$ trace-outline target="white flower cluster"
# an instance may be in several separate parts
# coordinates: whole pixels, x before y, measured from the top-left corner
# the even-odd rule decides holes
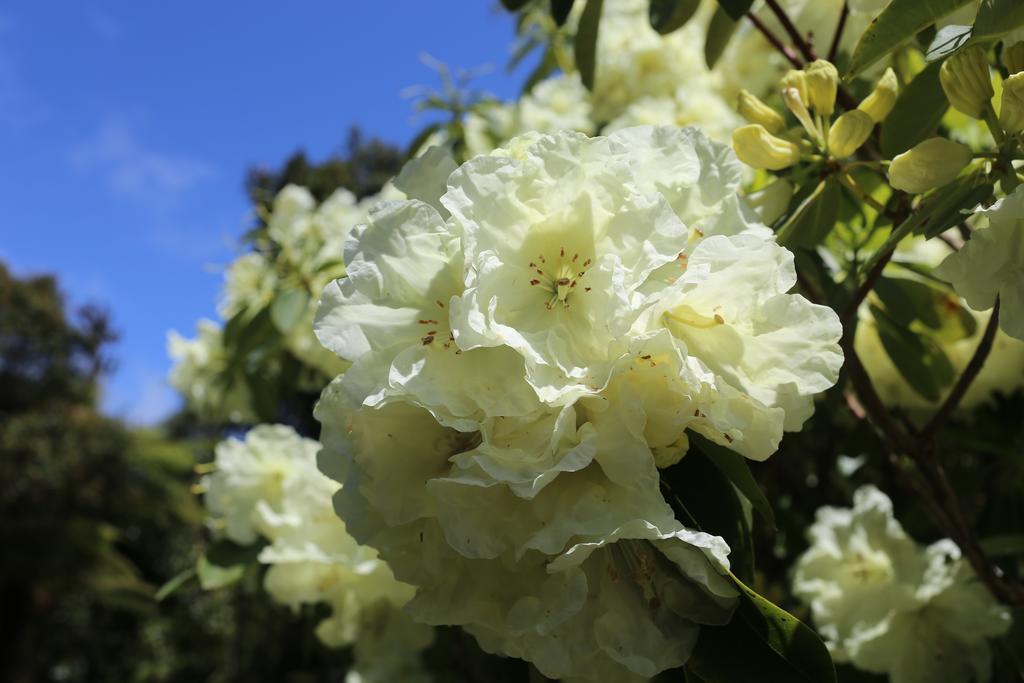
[[[226,320],[240,313],[253,315],[271,303],[276,295],[288,289],[300,289],[308,293],[309,299],[305,310],[285,340],[286,347],[304,363],[330,377],[344,369],[333,355],[325,353],[311,333],[317,300],[327,283],[344,275],[343,249],[348,233],[368,216],[370,208],[384,200],[402,198],[402,194],[389,185],[377,195],[358,200],[349,190],[339,189],[319,206],[307,188],[289,184],[279,192],[266,219],[269,244],[264,249],[242,255],[227,268],[220,313]]]
[[[892,683],[912,683],[986,681],[990,678],[991,656],[987,639],[1005,633],[1010,624],[1009,611],[998,604],[962,558],[956,545],[945,539],[923,548],[910,538],[894,518],[890,498],[870,485],[855,491],[853,509],[825,507],[818,511],[816,521],[809,531],[810,548],[797,562],[793,583],[794,593],[809,605],[818,631],[824,636],[835,660],[850,663],[869,672],[888,674]]]
[[[338,496],[339,509],[355,539],[379,549],[400,579],[418,587],[409,610],[424,623],[463,625],[487,650],[527,659],[548,677],[611,681],[648,677],[687,661],[701,625],[727,622],[737,594],[724,575],[729,548],[721,538],[684,528],[662,496],[657,468],[671,465],[686,453],[689,429],[753,459],[765,459],[776,450],[784,429],[797,429],[813,410],[813,396],[835,383],[841,363],[839,322],[833,311],[786,292],[796,283],[792,257],[737,198],[741,169],[731,152],[693,129],[636,127],[593,138],[570,132],[525,135],[432,181],[419,177],[443,166],[436,150],[402,175],[409,200],[384,205],[351,234],[344,251],[349,276],[326,288],[314,328],[322,343],[353,365],[326,389],[315,412],[323,427],[320,469],[345,484]]]
[[[316,635],[327,647],[338,647],[356,643],[358,677],[349,680],[377,681],[404,680],[397,672],[415,673],[418,652],[431,642],[430,629],[414,623],[399,610],[413,596],[413,588],[396,580],[374,549],[357,544],[333,510],[332,497],[340,486],[320,473],[315,464],[319,443],[299,436],[292,428],[280,425],[259,425],[248,432],[243,440],[231,438],[217,445],[213,472],[201,479],[210,525],[215,535],[245,546],[262,539],[268,543],[260,552],[259,561],[268,566],[263,586],[275,601],[297,609],[303,605],[327,603],[332,614],[317,625]]]
[[[241,383],[229,383],[227,375],[229,360],[222,338],[222,330],[214,321],[204,319],[198,322],[196,339],[188,339],[173,331],[168,332],[167,351],[175,364],[168,377],[169,384],[183,396],[190,410],[210,421],[246,422],[253,419],[251,396],[246,386]]]
[[[302,363],[302,369],[291,381],[309,391],[320,391],[327,381],[346,367],[336,355],[325,350],[312,333],[313,319],[322,290],[330,282],[344,275],[343,249],[348,234],[357,224],[366,220],[371,207],[384,201],[404,198],[403,194],[389,183],[379,194],[358,201],[348,190],[340,189],[319,205],[308,189],[293,185],[284,187],[274,199],[271,212],[266,216],[266,240],[261,240],[260,249],[239,256],[226,270],[219,311],[224,321],[239,316],[252,319],[273,304],[275,298],[291,292],[301,292],[305,302],[295,322],[284,338],[284,347]],[[190,410],[202,419],[214,422],[250,423],[257,419],[251,393],[239,371],[230,368],[232,350],[225,342],[223,329],[216,322],[205,320],[199,322],[197,338],[188,340],[173,330],[168,334],[168,351],[175,364],[169,375],[169,382],[185,399]],[[271,356],[264,359],[260,374],[271,375],[280,371],[280,360]]]
[[[559,74],[541,82],[515,103],[487,103],[468,115],[465,122],[467,147],[471,156],[488,153],[517,135],[529,132],[553,133],[562,129],[592,134],[599,130],[604,133],[639,125],[697,126],[714,140],[725,142],[742,121],[729,99],[722,97],[723,80],[720,74],[707,68],[703,52],[705,26],[710,17],[709,4],[684,27],[666,36],[659,35],[650,25],[647,0],[618,0],[605,3],[598,35],[596,81],[592,92],[587,91],[577,73]],[[582,3],[577,3],[565,29],[574,33]],[[561,37],[557,35],[550,39],[557,42]]]

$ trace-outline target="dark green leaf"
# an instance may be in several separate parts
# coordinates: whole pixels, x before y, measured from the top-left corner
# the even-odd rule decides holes
[[[702,530],[723,537],[730,546],[730,562],[734,571],[741,576],[752,577],[754,568],[754,558],[749,526],[736,490],[725,476],[701,453],[691,453],[674,465],[662,471],[662,480],[685,508],[686,515],[695,524]]]
[[[775,519],[772,507],[764,493],[754,478],[744,457],[692,431],[688,433],[691,444],[704,454],[711,462],[739,491],[751,504],[764,519],[773,530],[775,526]]]
[[[927,61],[931,62],[945,57],[951,54],[967,43],[972,34],[972,27],[961,25],[948,25],[939,30],[929,44],[925,57]]]
[[[188,582],[197,576],[197,571],[193,566],[176,575],[161,586],[153,596],[155,601],[160,602],[167,598]]]
[[[722,627],[702,626],[697,644],[687,667],[707,683],[734,683],[752,681],[769,681],[781,683],[833,683],[837,678],[827,647],[812,630],[788,613],[765,599],[733,576],[741,595],[739,607],[730,623]]]
[[[288,334],[302,318],[306,310],[310,300],[309,292],[303,288],[294,288],[277,293],[270,308],[272,322],[281,334]]]
[[[939,400],[943,389],[953,381],[955,372],[946,354],[930,337],[916,334],[909,329],[895,321],[886,311],[872,304],[870,308],[876,324],[881,342],[893,364],[915,392],[927,400],[934,402]]]
[[[564,25],[571,11],[573,4],[573,0],[551,0],[551,15],[557,25],[562,26]]]
[[[847,68],[847,77],[856,75],[888,54],[905,41],[936,21],[970,2],[972,0],[892,0],[881,13],[869,26],[856,45]]]
[[[430,124],[418,133],[409,144],[406,150],[406,158],[410,159],[415,156],[422,146],[426,143],[429,138],[441,128],[442,124],[438,122]]]
[[[790,248],[814,248],[821,244],[831,231],[836,222],[842,198],[841,185],[830,177],[820,183],[813,193],[809,196],[780,230],[778,238],[779,243]]]
[[[892,319],[899,325],[910,326],[916,319],[933,329],[938,329],[941,325],[941,319],[936,309],[937,299],[942,298],[942,292],[920,281],[904,278],[881,276],[874,290],[881,300]]]
[[[985,554],[992,557],[1000,557],[1024,555],[1024,534],[1004,534],[1002,535],[988,537],[980,540],[980,545]]]
[[[900,93],[893,109],[882,124],[880,134],[880,146],[884,158],[889,159],[909,149],[933,134],[949,107],[949,103],[941,87],[939,80],[940,62],[934,62],[921,71]]]
[[[975,41],[993,39],[999,37],[1024,24],[1024,3],[1019,0],[981,0],[974,24],[974,33]]]
[[[649,17],[651,25],[659,34],[666,35],[678,29],[691,19],[701,4],[699,0],[650,0],[649,11]]]
[[[513,12],[517,11],[521,9],[531,1],[529,0],[501,0],[501,4],[508,10]]]
[[[574,45],[575,62],[583,83],[588,90],[592,90],[595,82],[596,56],[599,28],[603,4],[603,0],[587,0],[586,4],[580,19]]]
[[[220,541],[210,546],[204,554],[198,558],[195,570],[201,586],[205,591],[224,587],[233,584],[242,578],[247,568],[256,562],[258,554],[262,548],[262,544],[255,544],[248,546],[242,546],[226,541]]]
[[[707,66],[712,69],[724,52],[729,41],[739,25],[738,20],[731,18],[720,4],[710,21],[707,31],[704,53]]]
[[[732,20],[739,21],[748,12],[753,4],[753,0],[719,0],[718,5]]]

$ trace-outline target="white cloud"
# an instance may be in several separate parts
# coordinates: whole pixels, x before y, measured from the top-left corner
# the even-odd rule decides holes
[[[71,149],[69,159],[74,168],[85,173],[99,172],[104,175],[111,190],[120,195],[143,197],[151,201],[170,203],[201,182],[215,175],[214,170],[207,162],[187,156],[154,150],[139,141],[130,126],[124,120],[112,119],[102,124],[91,137]]]

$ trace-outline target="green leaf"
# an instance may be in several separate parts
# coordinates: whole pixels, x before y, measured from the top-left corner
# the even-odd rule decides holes
[[[965,45],[972,35],[972,26],[954,25],[946,26],[939,30],[928,46],[925,56],[926,61],[931,62],[946,57]]]
[[[974,208],[979,204],[987,202],[993,195],[994,185],[983,172],[979,171],[958,179],[938,192],[930,194],[918,209],[924,217],[920,224],[914,230],[914,234],[922,234],[930,239],[966,220],[965,212]]]
[[[692,18],[701,4],[700,0],[650,0],[649,11],[650,24],[659,34],[666,35],[680,28]]]
[[[769,681],[781,683],[834,683],[836,679],[835,669],[826,646],[813,631],[790,614],[759,595],[736,577],[732,577],[741,594],[739,606],[730,623],[722,627],[702,626],[699,638],[687,668],[708,683],[733,683],[751,681]]]
[[[937,329],[941,326],[941,320],[936,308],[936,297],[942,295],[937,290],[922,282],[905,278],[882,276],[877,283],[874,290],[881,300],[893,320],[899,325],[910,326],[915,320],[919,320],[930,328]]]
[[[595,82],[596,60],[596,54],[600,21],[602,12],[603,0],[588,0],[581,16],[574,44],[575,63],[584,85],[588,90],[592,90]]]
[[[750,9],[753,4],[753,0],[719,0],[718,5],[729,17],[735,21],[739,21]]]
[[[921,71],[912,81],[903,88],[898,97],[893,109],[882,124],[880,134],[880,146],[883,157],[889,159],[909,149],[933,134],[949,107],[949,103],[941,87],[939,80],[940,62],[934,62]]]
[[[842,199],[841,186],[834,178],[830,177],[820,183],[817,187],[779,231],[778,240],[780,244],[789,248],[799,247],[813,249],[823,242],[835,225]]]
[[[705,59],[708,68],[713,68],[724,52],[729,41],[739,25],[738,20],[731,18],[720,4],[711,19],[707,31],[706,40],[704,49]]]
[[[763,518],[774,531],[776,527],[774,512],[770,503],[762,490],[754,478],[744,457],[691,431],[687,433],[691,444],[707,457],[710,461],[740,492]]]
[[[573,0],[551,0],[550,6],[551,8],[551,15],[557,26],[563,26],[567,20],[574,3]]]
[[[936,21],[970,2],[972,0],[892,0],[881,13],[871,23],[856,45],[847,67],[846,77],[855,76],[888,54],[905,41]]]
[[[974,24],[974,36],[975,42],[997,38],[1011,31],[1024,24],[1024,3],[1019,0],[981,0]]]
[[[688,520],[701,530],[723,537],[730,546],[730,562],[734,570],[741,576],[752,577],[754,569],[754,556],[749,524],[737,492],[720,470],[702,452],[688,455],[674,465],[661,471],[662,479],[683,509]]]
[[[158,589],[153,597],[156,602],[161,602],[197,576],[197,572],[194,567],[191,567],[181,572],[169,580]]]
[[[281,334],[288,334],[302,318],[308,306],[310,299],[309,292],[303,288],[294,288],[277,293],[270,308],[270,313],[273,324]]]
[[[530,2],[530,0],[501,0],[501,4],[509,11],[514,12],[518,11]]]
[[[212,590],[228,586],[240,580],[244,575],[247,568],[255,563],[263,544],[259,543],[247,546],[242,546],[226,541],[220,541],[210,546],[205,553],[198,558],[195,570],[201,586],[204,590]]]
[[[955,372],[947,356],[934,340],[926,336],[916,334],[896,321],[884,310],[871,303],[870,308],[875,320],[881,342],[894,365],[913,390],[928,401],[935,402],[940,399],[943,388],[952,383]]]

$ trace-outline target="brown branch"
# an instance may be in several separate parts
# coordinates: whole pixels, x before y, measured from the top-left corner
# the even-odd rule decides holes
[[[1000,302],[997,298],[984,333],[971,359],[945,401],[921,432],[922,438],[930,438],[943,424],[957,407],[982,368],[992,348],[998,325]]]
[[[799,30],[790,19],[785,11],[781,8],[776,0],[765,0],[767,7],[773,12],[785,31],[801,54],[806,62],[813,62],[817,57],[812,45],[803,37]]]
[[[794,68],[799,69],[803,67],[803,63],[797,56],[792,49],[782,43],[780,39],[752,12],[747,12],[746,16],[771,45],[784,56]]]
[[[849,11],[848,0],[844,0],[837,26],[834,33],[832,42],[829,50],[827,59],[834,63],[838,52]]]

